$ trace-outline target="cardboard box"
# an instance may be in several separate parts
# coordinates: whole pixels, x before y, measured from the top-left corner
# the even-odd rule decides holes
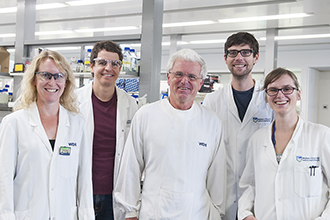
[[[0,72],[5,73],[9,73],[9,68],[10,54],[5,48],[1,47],[0,48],[0,63],[1,67]]]

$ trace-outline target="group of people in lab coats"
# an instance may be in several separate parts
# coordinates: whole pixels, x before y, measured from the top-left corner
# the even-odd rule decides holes
[[[14,112],[3,119],[0,128],[0,220],[47,219],[71,220],[75,219],[118,220],[170,219],[213,220],[255,220],[330,219],[330,159],[330,131],[328,127],[303,121],[297,114],[296,105],[301,97],[299,83],[293,72],[283,68],[277,68],[267,75],[262,86],[252,78],[252,69],[259,59],[259,44],[251,33],[239,32],[230,36],[225,43],[224,58],[233,78],[227,86],[205,97],[203,105],[194,102],[195,97],[202,85],[207,73],[206,63],[198,53],[189,49],[183,49],[171,55],[167,67],[167,76],[170,93],[168,98],[144,106],[137,111],[137,103],[129,95],[115,86],[122,65],[123,55],[119,46],[111,41],[103,41],[95,44],[91,54],[91,70],[94,79],[93,83],[75,91],[74,77],[69,65],[63,56],[53,51],[42,51],[32,62],[23,76],[21,90]]]

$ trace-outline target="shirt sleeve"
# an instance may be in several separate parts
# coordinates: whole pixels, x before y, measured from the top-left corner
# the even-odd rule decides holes
[[[17,161],[17,142],[16,133],[9,121],[4,118],[0,126],[0,159],[1,163],[0,170],[0,220],[15,220],[14,207],[14,180]]]
[[[243,171],[239,185],[240,188],[243,193],[238,201],[238,219],[241,220],[250,215],[254,215],[252,212],[254,204],[255,194],[255,171],[254,167],[253,148],[253,136],[249,141],[246,153],[246,165]]]
[[[79,219],[86,220],[90,219],[94,219],[93,199],[92,184],[92,146],[89,146],[90,142],[89,137],[85,123],[82,129],[80,144],[80,149],[79,168],[77,181],[78,181],[77,203],[78,207],[78,213]]]
[[[220,219],[220,216],[224,216],[225,212],[226,190],[226,169],[227,171],[226,162],[226,153],[225,146],[222,139],[222,133],[220,128],[218,132],[220,135],[218,146],[216,153],[209,168],[207,178],[207,189],[210,195],[213,205],[217,211],[217,213],[212,212],[211,208],[210,219]]]
[[[135,115],[132,122],[130,131],[124,148],[117,181],[114,188],[114,197],[115,201],[126,215],[126,217],[137,217],[140,209],[141,182],[142,173],[144,169],[143,150],[143,140],[142,135],[141,120],[139,119],[139,115]]]
[[[321,151],[322,158],[321,163],[322,161],[322,168],[324,176],[327,180],[328,188],[328,194],[327,192],[328,198],[328,202],[321,216],[322,217],[315,218],[318,220],[323,220],[330,219],[330,175],[330,159],[329,161],[330,155],[330,129],[327,128],[327,131],[326,131],[322,140],[320,144],[321,147],[322,145],[322,153]]]

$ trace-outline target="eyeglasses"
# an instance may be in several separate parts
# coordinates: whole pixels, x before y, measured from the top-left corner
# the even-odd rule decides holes
[[[284,95],[289,95],[293,93],[294,90],[298,90],[297,88],[289,86],[285,86],[285,87],[280,89],[272,87],[268,89],[265,90],[268,95],[271,96],[276,96],[280,90]]]
[[[253,52],[254,54],[254,51],[250,49],[243,49],[241,50],[227,50],[226,52],[227,56],[232,57],[230,58],[235,58],[238,54],[238,53],[242,54],[240,55],[244,57],[249,57]]]
[[[172,73],[175,78],[182,79],[184,76],[188,76],[186,77],[190,80],[188,81],[196,81],[198,79],[202,79],[202,77],[199,77],[193,74],[185,73],[178,71],[174,72],[169,72],[171,75]]]
[[[100,58],[96,58],[92,60],[96,62],[94,63],[96,63],[101,66],[105,66],[103,67],[107,66],[110,62],[111,67],[114,68],[120,68],[120,67],[122,64],[123,63],[119,60],[109,60]]]
[[[40,72],[36,72],[35,75],[38,74],[41,78],[42,79],[45,81],[50,81],[52,77],[53,77],[55,81],[59,82],[63,82],[67,79],[66,78],[65,74],[61,73],[57,73],[53,74],[45,71],[38,71]]]

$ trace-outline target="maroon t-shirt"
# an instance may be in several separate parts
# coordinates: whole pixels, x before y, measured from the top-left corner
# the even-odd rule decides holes
[[[94,118],[94,130],[93,147],[92,172],[93,190],[93,194],[103,195],[108,194],[112,194],[113,186],[114,163],[115,159],[116,147],[116,122],[117,100],[116,90],[110,101],[104,102],[100,100],[95,96],[94,92],[92,92],[92,99]]]

